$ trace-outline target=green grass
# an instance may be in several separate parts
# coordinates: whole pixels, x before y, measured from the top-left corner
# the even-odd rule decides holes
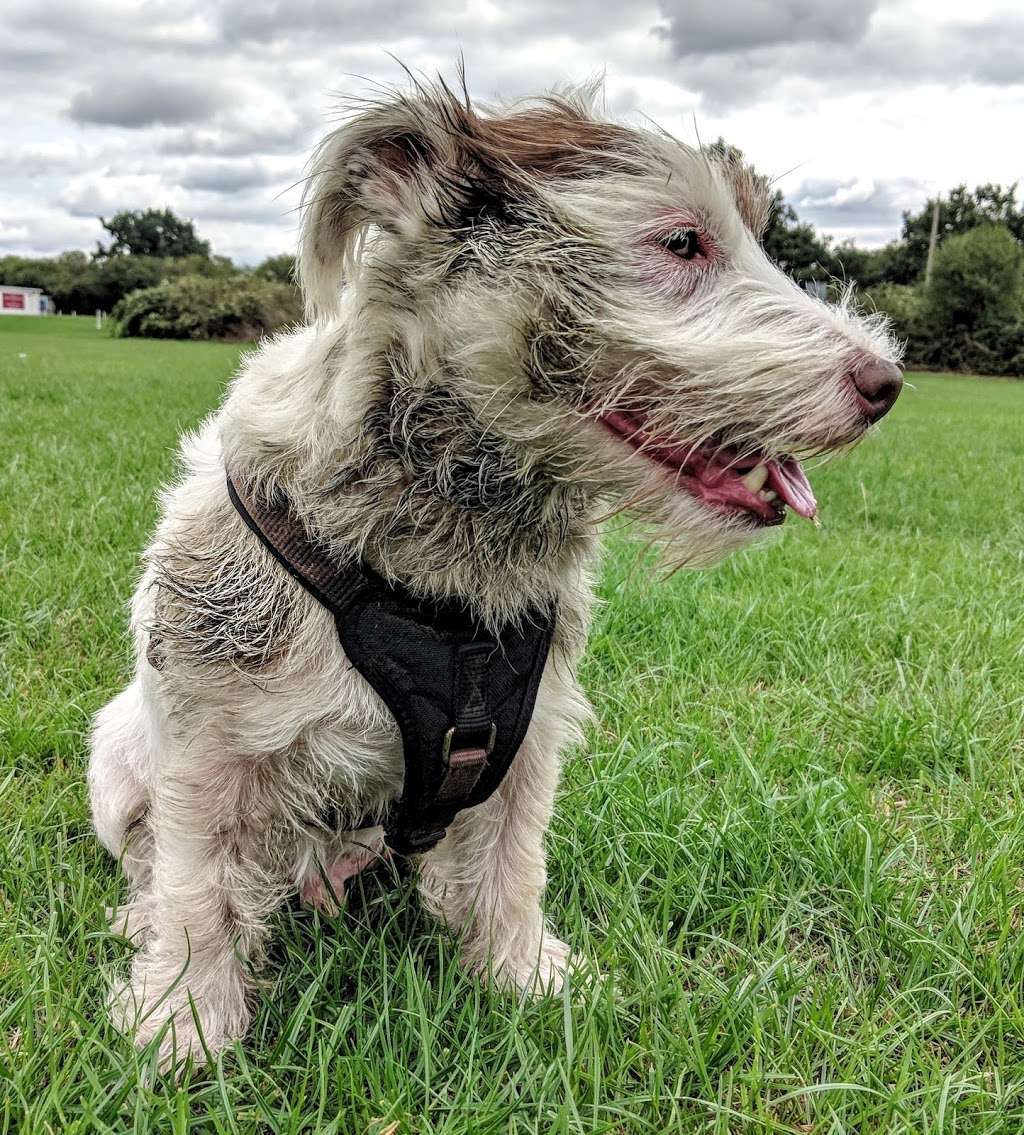
[[[780,540],[711,572],[660,579],[634,565],[636,549],[621,536],[611,539],[601,589],[604,599],[582,675],[601,722],[568,766],[552,835],[548,908],[564,936],[602,969],[603,980],[547,1003],[521,1005],[461,975],[451,941],[420,912],[409,885],[369,876],[336,921],[292,907],[277,916],[274,954],[251,1035],[213,1070],[194,1072],[178,1087],[160,1080],[103,1019],[104,981],[127,947],[104,930],[103,908],[122,891],[116,871],[91,838],[83,783],[87,720],[127,677],[126,609],[140,549],[154,520],[154,489],[171,470],[176,436],[213,407],[239,347],[106,339],[87,321],[0,318],[0,727],[0,1131],[335,1132],[339,1133],[674,1132],[1018,1132],[1024,1129],[1024,781],[1020,771],[1024,730],[1024,385],[919,375],[877,437],[816,475],[823,530],[790,521]]]

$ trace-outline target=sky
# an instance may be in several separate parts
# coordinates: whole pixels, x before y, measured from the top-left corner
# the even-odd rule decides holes
[[[371,0],[4,0],[0,12],[0,90],[4,110],[0,144],[0,254],[49,255],[70,248],[92,249],[104,234],[97,218],[125,208],[168,207],[191,219],[216,251],[248,264],[295,247],[299,182],[311,149],[336,117],[339,98],[403,79],[398,60],[414,71],[453,77],[461,53],[471,94],[484,101],[517,98],[603,74],[607,113],[627,123],[653,121],[689,143],[724,137],[774,179],[800,215],[834,237],[876,247],[899,234],[902,212],[955,185],[1024,180],[1024,4],[1012,0],[690,0]]]

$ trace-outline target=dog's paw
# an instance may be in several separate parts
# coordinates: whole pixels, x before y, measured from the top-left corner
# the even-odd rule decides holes
[[[521,953],[506,955],[491,972],[493,979],[497,984],[511,987],[525,995],[538,998],[557,995],[562,989],[572,965],[572,959],[568,945],[550,933],[545,933],[538,947]]]
[[[206,1063],[234,1041],[243,1037],[248,1027],[249,1013],[244,994],[238,983],[211,978],[164,983],[137,966],[129,981],[112,991],[109,1004],[112,1022],[142,1050],[157,1040],[158,1065],[161,1071],[181,1073],[189,1059],[196,1064]]]

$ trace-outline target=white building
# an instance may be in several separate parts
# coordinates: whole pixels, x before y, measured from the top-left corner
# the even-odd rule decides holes
[[[26,287],[0,284],[0,315],[46,315],[50,309],[49,297],[45,296],[41,288]]]

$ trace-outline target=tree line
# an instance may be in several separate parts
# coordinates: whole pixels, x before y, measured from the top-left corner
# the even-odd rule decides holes
[[[110,219],[98,218],[110,239],[106,244],[100,242],[92,254],[76,250],[48,258],[33,258],[14,255],[0,256],[0,283],[42,288],[61,312],[91,313],[98,309],[109,313],[121,299],[133,292],[190,276],[216,280],[244,276],[281,283],[291,283],[294,261],[289,255],[271,256],[252,269],[238,267],[228,257],[212,254],[210,244],[198,237],[193,222],[177,217],[170,209],[122,211]]]
[[[86,313],[100,310],[111,313],[116,334],[201,339],[249,339],[298,321],[302,308],[294,281],[294,258],[289,255],[272,256],[252,268],[237,266],[227,257],[213,254],[209,243],[199,238],[193,223],[164,208],[120,212],[108,220],[99,218],[110,240],[98,243],[93,254],[73,250],[51,258],[0,257],[0,282],[43,288],[59,311]]]
[[[764,242],[767,253],[800,284],[823,283],[835,295],[852,286],[862,307],[887,313],[906,342],[910,364],[986,373],[1024,375],[1024,208],[1017,204],[1016,185],[985,184],[972,190],[962,184],[939,198],[938,242],[930,279],[925,280],[934,203],[903,213],[900,237],[877,249],[858,248],[852,242],[836,243],[799,217],[778,191]],[[109,239],[90,254],[73,250],[51,258],[0,257],[0,282],[42,287],[61,311],[91,312],[97,309],[116,313],[124,333],[193,337],[240,337],[298,319],[301,307],[293,284],[294,260],[289,254],[270,257],[249,269],[217,254],[197,235],[193,223],[166,209],[123,211],[101,222]],[[741,159],[740,152],[720,139],[713,147]]]
[[[972,190],[961,184],[938,199],[937,245],[930,279],[925,278],[935,201],[928,202],[918,211],[904,211],[900,236],[880,249],[860,249],[851,242],[836,244],[797,217],[796,212],[777,194],[775,211],[764,241],[767,252],[799,282],[822,281],[836,294],[853,285],[861,307],[888,313],[899,336],[907,342],[907,363],[923,367],[1002,375],[1024,376],[1024,209],[1017,204],[1016,187],[988,183]]]

